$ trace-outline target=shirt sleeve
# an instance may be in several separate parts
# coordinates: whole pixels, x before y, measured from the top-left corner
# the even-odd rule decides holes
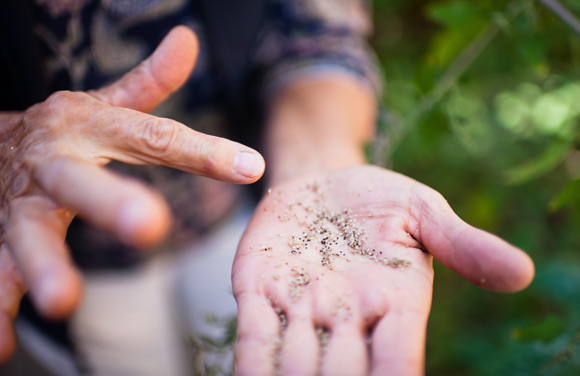
[[[263,93],[275,91],[292,80],[307,75],[324,75],[347,74],[367,85],[380,97],[383,89],[383,80],[376,57],[366,40],[372,31],[369,2],[362,0],[273,0],[268,13],[268,18],[263,31],[260,36],[255,60],[258,65],[264,67],[265,75]]]

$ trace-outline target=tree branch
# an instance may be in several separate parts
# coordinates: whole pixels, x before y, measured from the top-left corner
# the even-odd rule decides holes
[[[566,8],[560,3],[556,0],[539,0],[539,2],[549,9],[557,17],[571,28],[574,32],[580,36],[580,20],[574,15]]]

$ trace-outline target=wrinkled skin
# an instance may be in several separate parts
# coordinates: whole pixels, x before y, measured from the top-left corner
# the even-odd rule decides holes
[[[146,114],[182,85],[192,70],[197,54],[197,38],[186,27],[176,27],[164,40],[154,54],[122,78],[109,86],[92,92],[58,92],[24,112],[0,113],[0,270],[0,362],[9,358],[15,344],[12,322],[16,315],[21,297],[28,289],[40,313],[49,318],[63,318],[72,313],[79,303],[82,292],[81,280],[70,260],[64,239],[70,220],[77,214],[86,220],[111,232],[127,244],[139,247],[150,245],[162,239],[170,225],[169,210],[159,194],[134,181],[116,175],[100,167],[112,160],[135,164],[164,165],[192,173],[237,183],[252,183],[260,177],[264,168],[264,161],[258,153],[242,145],[223,139],[202,134],[174,121]]]
[[[468,280],[490,290],[509,292],[521,290],[531,282],[534,272],[533,262],[525,253],[493,235],[470,226],[457,217],[440,194],[414,180],[378,167],[357,166],[347,169],[299,179],[272,189],[259,205],[238,248],[233,270],[233,286],[239,309],[238,340],[236,347],[236,372],[241,375],[271,375],[277,372],[286,375],[419,375],[424,373],[424,354],[426,325],[430,309],[433,283],[432,256]],[[331,213],[350,209],[350,215],[365,232],[363,248],[374,249],[384,259],[409,261],[410,265],[388,266],[356,253],[341,238],[333,246],[333,252],[344,254],[335,258],[330,266],[324,266],[316,247],[302,248],[295,254],[291,254],[292,235],[299,236],[304,232],[304,223],[311,223],[304,206],[315,206],[316,200],[321,200]],[[321,346],[316,329],[328,332],[327,345]],[[320,244],[320,235],[307,244]]]

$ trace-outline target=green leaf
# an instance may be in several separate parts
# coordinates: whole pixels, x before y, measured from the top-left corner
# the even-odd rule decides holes
[[[580,179],[576,179],[568,184],[564,189],[549,202],[549,210],[553,212],[561,209],[565,206],[572,205],[580,205]]]
[[[519,55],[525,63],[533,67],[542,64],[546,61],[546,43],[545,38],[541,35],[534,34],[529,36],[522,42],[520,37],[520,43],[515,44],[517,51]]]
[[[564,326],[559,318],[553,315],[546,317],[546,319],[538,324],[525,327],[512,331],[511,336],[514,339],[525,342],[530,341],[538,341],[549,342],[558,336],[564,330]]]
[[[482,17],[476,8],[468,2],[460,1],[437,3],[427,8],[427,17],[445,27],[434,35],[430,43],[430,46],[427,54],[428,62],[437,68],[447,66],[483,29],[489,22],[489,17]]]
[[[470,2],[456,0],[456,1],[437,3],[430,5],[427,9],[427,15],[429,19],[442,25],[445,26],[458,29],[469,27],[475,20],[480,21],[480,18],[476,8]]]
[[[550,144],[541,154],[517,167],[510,169],[504,173],[504,179],[507,184],[523,184],[541,176],[553,170],[560,165],[573,148],[572,142],[556,139],[546,141]]]

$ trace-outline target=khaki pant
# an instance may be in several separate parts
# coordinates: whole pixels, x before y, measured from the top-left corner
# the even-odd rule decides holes
[[[220,337],[225,329],[220,322],[235,315],[236,307],[231,288],[231,267],[238,242],[251,215],[252,208],[245,206],[236,211],[225,223],[205,238],[181,251],[160,256],[132,271],[97,273],[85,275],[85,297],[79,309],[71,321],[71,331],[78,350],[91,375],[116,376],[127,376],[192,375],[194,364],[217,362],[227,368],[233,358],[233,353],[199,354],[192,342],[203,336]],[[32,328],[21,323],[18,330],[21,344],[48,369],[58,375],[76,375],[74,363],[43,340]]]

